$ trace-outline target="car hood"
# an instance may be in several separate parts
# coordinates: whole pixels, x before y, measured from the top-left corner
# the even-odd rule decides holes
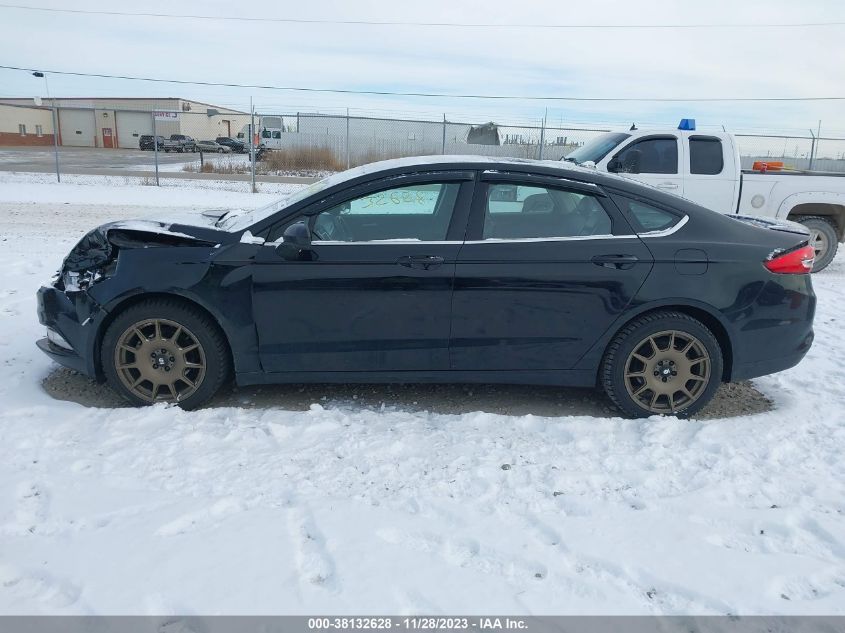
[[[76,272],[98,268],[103,266],[115,258],[119,249],[188,246],[201,246],[212,247],[221,244],[236,241],[235,235],[214,225],[229,209],[216,209],[194,213],[170,214],[166,216],[112,222],[100,226],[86,234],[74,247],[63,261],[62,270]]]

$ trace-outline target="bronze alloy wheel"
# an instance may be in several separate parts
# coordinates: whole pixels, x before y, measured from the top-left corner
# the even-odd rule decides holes
[[[177,322],[165,319],[146,319],[130,325],[120,336],[114,352],[115,369],[120,382],[133,394],[146,402],[178,402],[188,397],[198,389],[206,375],[206,357],[202,345],[192,332]]]
[[[704,344],[692,334],[676,330],[666,330],[651,335],[641,341],[628,356],[625,365],[624,381],[628,394],[644,410],[658,414],[673,413],[691,406],[705,391],[710,379],[711,359]]]

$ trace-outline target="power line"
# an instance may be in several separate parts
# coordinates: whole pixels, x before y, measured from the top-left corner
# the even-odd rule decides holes
[[[826,22],[784,23],[714,23],[692,24],[587,24],[493,23],[435,22],[359,20],[343,20],[259,17],[239,16],[223,16],[142,12],[131,12],[42,7],[0,3],[0,8],[58,13],[126,17],[136,17],[228,21],[351,26],[393,26],[416,27],[459,28],[528,29],[667,29],[798,28],[831,27],[845,26],[843,21]]]
[[[74,76],[94,78],[112,79],[188,85],[301,92],[408,97],[462,99],[545,101],[570,102],[677,102],[681,103],[702,102],[793,102],[816,101],[845,101],[845,97],[839,96],[787,97],[720,97],[684,98],[600,97],[552,96],[483,94],[459,94],[424,92],[401,92],[397,91],[302,87],[199,81],[91,73],[51,70],[0,65],[0,69],[23,71],[29,72],[38,71],[54,75]]]

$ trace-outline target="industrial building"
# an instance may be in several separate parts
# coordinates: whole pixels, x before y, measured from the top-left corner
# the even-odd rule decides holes
[[[59,144],[64,146],[102,148],[138,148],[139,136],[154,133],[160,135],[183,134],[198,139],[213,139],[220,136],[236,136],[249,122],[250,115],[245,112],[180,98],[58,98],[54,99],[0,98],[0,145],[51,145],[53,141],[53,105],[55,101]]]

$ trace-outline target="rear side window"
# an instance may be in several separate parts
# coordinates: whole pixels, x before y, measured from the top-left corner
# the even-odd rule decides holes
[[[668,229],[677,224],[681,218],[676,215],[643,202],[626,198],[615,198],[616,202],[628,213],[629,217],[633,220],[638,233],[645,232],[660,231]]]
[[[612,232],[611,219],[595,196],[573,191],[535,186],[497,183],[489,185],[487,205],[482,236],[486,240],[508,239],[555,238],[600,235],[608,235]]]
[[[693,136],[689,138],[690,156],[690,174],[711,175],[721,174],[724,166],[722,144],[719,138],[707,137]]]

